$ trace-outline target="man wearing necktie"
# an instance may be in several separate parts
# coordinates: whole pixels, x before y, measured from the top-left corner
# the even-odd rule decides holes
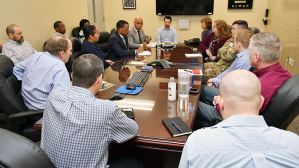
[[[117,31],[113,32],[110,37],[109,39],[108,52],[108,56],[109,60],[116,61],[123,57],[128,56],[133,56],[137,53],[143,52],[144,48],[140,46],[138,49],[134,50],[129,50],[128,42],[128,38],[127,36],[129,32],[129,23],[123,20],[119,20],[116,25],[117,29]]]
[[[142,30],[143,25],[143,21],[142,18],[138,17],[136,17],[134,21],[134,26],[131,27],[128,36],[129,48],[132,49],[136,49],[140,47],[149,48],[146,46],[149,41],[150,39],[151,41],[151,36],[149,35],[145,35],[143,28]]]

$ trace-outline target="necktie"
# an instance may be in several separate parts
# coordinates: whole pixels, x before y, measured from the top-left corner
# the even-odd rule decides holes
[[[140,45],[141,44],[143,44],[141,38],[139,31],[137,31],[139,38]]]
[[[125,39],[123,38],[125,37],[122,37],[125,47],[127,48]]]

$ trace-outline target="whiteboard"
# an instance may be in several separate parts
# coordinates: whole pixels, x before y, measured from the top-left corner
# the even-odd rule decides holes
[[[299,0],[268,0],[268,7],[269,11],[268,24],[265,29],[265,31],[270,32],[277,34],[280,38],[282,42],[282,52],[280,61],[282,66],[286,67],[286,58],[291,57],[295,62],[293,68],[289,63],[286,68],[294,75],[299,73]]]

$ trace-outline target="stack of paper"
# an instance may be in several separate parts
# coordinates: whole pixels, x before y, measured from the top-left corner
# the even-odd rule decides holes
[[[148,51],[144,51],[140,53],[138,53],[138,56],[150,56],[151,54],[152,53]]]
[[[130,64],[132,66],[144,66],[145,64],[145,62],[143,61],[131,61]]]
[[[188,58],[201,57],[202,57],[202,54],[200,53],[196,53],[192,54],[186,54],[184,55]]]
[[[156,42],[154,43],[150,43],[145,46],[148,46],[150,48],[155,48],[156,46]]]

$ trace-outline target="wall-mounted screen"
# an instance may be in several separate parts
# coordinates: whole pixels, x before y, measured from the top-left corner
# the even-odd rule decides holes
[[[214,0],[156,0],[156,14],[159,15],[211,15],[213,14]]]

